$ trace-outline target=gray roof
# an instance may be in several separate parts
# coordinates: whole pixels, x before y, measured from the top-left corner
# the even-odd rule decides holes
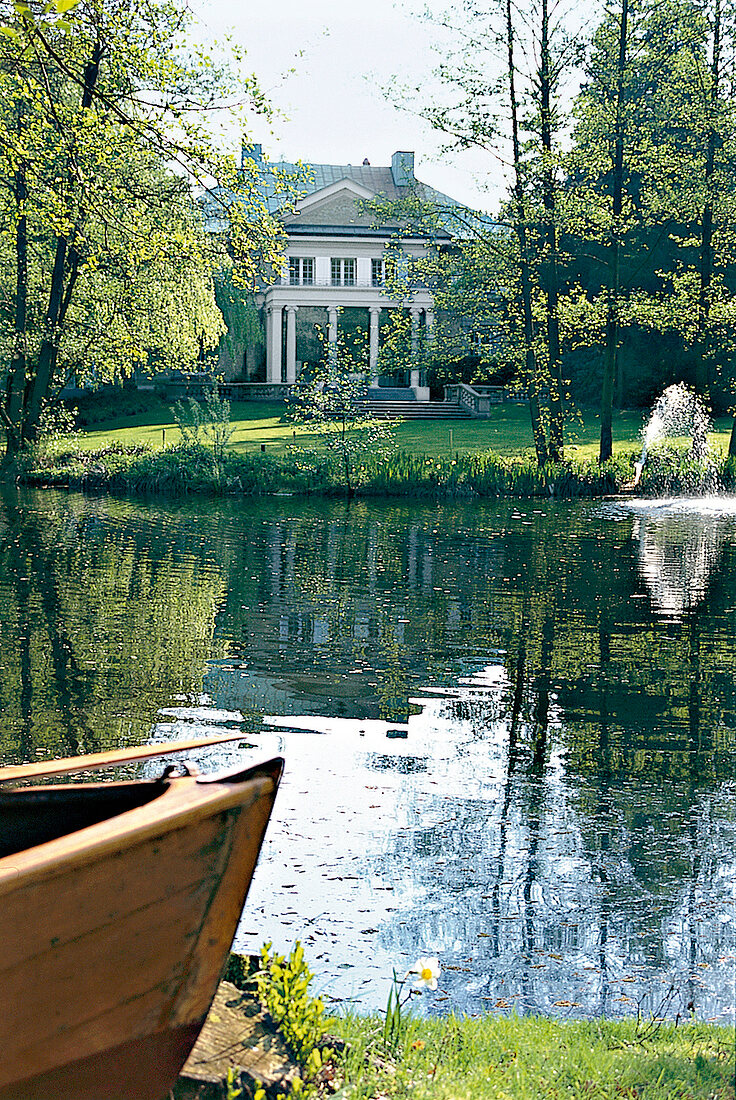
[[[469,219],[486,228],[493,223],[487,216],[470,210],[453,198],[416,179],[413,174],[413,154],[394,154],[394,159],[406,156],[411,158],[406,184],[397,184],[394,169],[390,166],[317,164],[313,163],[271,162],[263,159],[260,146],[243,147],[244,156],[254,160],[263,171],[258,189],[270,213],[277,214],[282,207],[311,195],[343,180],[350,180],[372,192],[377,198],[393,202],[411,197],[438,208],[439,221],[448,236],[465,235]],[[333,232],[344,233],[348,227],[307,225],[300,221],[299,226],[287,225],[287,232],[322,234]],[[213,199],[216,207],[218,194],[225,195],[218,187],[209,192],[209,206]],[[218,213],[210,207],[209,216],[216,222]],[[279,178],[287,184],[287,194],[283,185],[276,184]],[[371,231],[354,229],[348,230],[354,234]],[[453,216],[453,209],[457,211],[458,217]]]
[[[398,186],[394,181],[391,167],[383,167],[303,163],[299,165],[286,162],[275,162],[270,166],[275,170],[289,176],[298,178],[297,188],[302,198],[345,179],[350,179],[389,201],[395,201],[406,197],[410,190],[424,201],[436,203],[443,206],[462,206],[456,200],[417,180],[413,180],[411,187],[406,185]],[[277,200],[274,210],[278,208]]]

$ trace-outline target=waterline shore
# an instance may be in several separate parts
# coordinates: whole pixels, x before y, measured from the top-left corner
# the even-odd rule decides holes
[[[331,496],[434,498],[452,497],[503,498],[599,498],[624,492],[633,485],[635,453],[618,455],[602,466],[590,459],[574,459],[540,468],[532,455],[508,458],[489,451],[451,456],[411,454],[400,450],[354,462],[346,475],[345,464],[324,451],[294,447],[281,454],[226,452],[220,456],[202,445],[154,448],[144,444],[112,444],[90,450],[77,446],[54,446],[26,458],[4,472],[6,477],[22,485],[135,493],[201,494],[211,496],[254,496],[276,493],[309,494]],[[664,489],[685,492],[700,474],[686,457],[676,456],[674,461],[645,466],[638,491],[645,495],[656,495]],[[713,466],[723,489],[732,489],[736,483],[736,462],[720,455]]]
[[[324,1016],[322,1003],[307,992],[312,976],[302,961],[295,969],[293,953],[288,961],[280,956],[276,969],[251,971],[249,978],[223,982],[202,1033],[173,1093],[174,1100],[195,1095],[207,1100],[224,1095],[313,1098],[331,1096],[356,1100],[391,1100],[410,1096],[424,1100],[635,1100],[732,1100],[734,1073],[733,1030],[709,1023],[651,1018],[554,1020],[539,1016],[520,1017],[496,1005],[480,1015],[419,1016],[408,1010],[364,1015],[351,1010],[339,1015]],[[230,963],[255,962],[234,956]]]

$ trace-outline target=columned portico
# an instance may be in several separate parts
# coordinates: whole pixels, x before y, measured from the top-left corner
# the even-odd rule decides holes
[[[435,317],[434,310],[430,308],[425,308],[425,326],[426,342],[429,349],[434,346],[434,335]]]
[[[272,304],[267,309],[267,342],[266,351],[267,355],[266,368],[267,381],[271,383],[282,383],[282,306]]]
[[[337,345],[338,325],[339,307],[330,305],[328,308],[328,355],[330,363],[335,363],[337,355]]]
[[[419,331],[420,315],[422,311],[419,307],[412,306],[410,310],[411,322],[411,347],[412,367],[410,375],[410,385],[412,389],[417,389],[420,385],[420,372],[416,365],[419,348]]]
[[[379,385],[378,370],[379,336],[379,326],[381,306],[371,306],[369,309],[370,322],[369,327],[369,364],[370,386],[376,389]]]
[[[266,325],[266,379],[268,383],[291,387],[298,379],[300,344],[308,338],[301,328],[302,323],[309,326],[315,310],[322,311],[322,317],[327,321],[326,349],[328,361],[336,362],[342,311],[346,311],[350,324],[355,325],[355,311],[365,311],[360,325],[364,332],[368,321],[368,353],[365,374],[367,384],[374,390],[379,386],[379,359],[381,340],[381,313],[385,310],[404,310],[410,313],[412,359],[410,375],[410,384],[416,399],[422,401],[428,400],[429,390],[421,385],[420,354],[423,334],[429,347],[434,329],[434,313],[431,292],[424,290],[415,291],[409,298],[402,300],[388,297],[382,287],[361,285],[336,287],[310,283],[290,284],[284,277],[280,282],[267,289],[262,299]],[[313,346],[310,352],[300,357],[311,362],[316,356]],[[314,320],[322,327],[326,322]]]
[[[296,381],[296,323],[297,307],[292,305],[286,307],[287,320],[286,337],[286,383],[293,385]]]

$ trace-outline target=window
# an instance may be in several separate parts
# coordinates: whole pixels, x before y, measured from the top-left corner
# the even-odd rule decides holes
[[[314,258],[289,257],[289,285],[313,285],[314,281]]]
[[[371,283],[373,287],[379,287],[384,285],[384,263],[383,259],[371,259]]]
[[[353,258],[331,258],[331,282],[333,286],[356,286],[356,271],[357,261]]]

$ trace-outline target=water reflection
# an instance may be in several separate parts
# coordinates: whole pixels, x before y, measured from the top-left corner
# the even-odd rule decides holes
[[[719,564],[724,542],[734,534],[733,511],[718,504],[719,498],[715,498],[715,503],[709,506],[708,501],[699,510],[671,504],[642,506],[636,513],[632,529],[632,538],[638,541],[639,569],[655,606],[663,616],[677,621],[704,599],[711,574]]]
[[[250,753],[285,752],[287,775],[237,944],[256,949],[267,937],[283,948],[300,935],[328,994],[382,1006],[390,976],[424,953],[440,954],[446,972],[436,1009],[542,1011],[565,1015],[660,1010],[674,1016],[692,1003],[700,1016],[722,1018],[733,1009],[736,642],[733,520],[661,530],[647,515],[602,512],[588,506],[316,506],[284,501],[227,507],[146,505],[52,494],[12,495],[0,510],[0,692],[6,717],[2,754],[8,759],[127,741],[205,732],[224,725],[244,732],[238,746],[209,754],[208,766],[221,766]],[[700,580],[675,602],[672,579],[658,606],[652,576],[677,563],[688,538]]]

